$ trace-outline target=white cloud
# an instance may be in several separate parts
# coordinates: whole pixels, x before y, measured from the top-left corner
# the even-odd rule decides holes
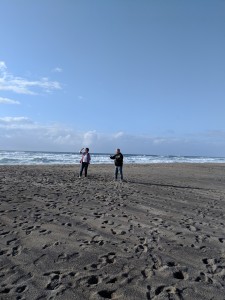
[[[22,123],[32,123],[32,122],[29,118],[25,117],[4,117],[0,118],[0,123],[13,125],[13,124],[17,123],[15,124]]]
[[[0,104],[20,104],[20,102],[18,101],[7,98],[0,97]]]
[[[57,67],[53,69],[52,72],[59,73],[60,73],[64,70],[61,69],[63,68]]]
[[[5,71],[7,68],[5,62],[1,61],[0,62],[0,71]]]
[[[7,130],[7,133],[10,129],[12,132],[13,135],[13,131],[18,129],[23,130],[33,129],[37,126],[33,121],[26,117],[3,117],[1,118],[0,119],[0,127],[1,131]]]
[[[73,128],[69,128],[58,124],[40,124],[24,116],[12,117],[0,117],[0,149],[17,150],[32,150],[55,151],[70,151],[75,152],[79,151],[81,147],[89,147],[91,152],[98,152],[113,153],[116,148],[120,148],[123,153],[149,154],[166,155],[204,155],[225,156],[225,139],[224,141],[225,132],[205,132],[198,135],[186,135],[179,137],[158,136],[138,135],[127,134],[123,132],[111,133],[104,133],[93,130],[81,132]]]
[[[84,132],[83,139],[83,145],[90,147],[92,145],[96,142],[97,142],[98,138],[98,135],[96,131],[94,129],[93,131],[89,131],[85,133]]]
[[[168,139],[162,138],[155,138],[153,141],[154,144],[161,144],[168,141],[166,140]]]
[[[42,78],[38,80],[30,80],[10,74],[7,69],[5,62],[1,61],[0,62],[0,90],[13,92],[19,94],[23,94],[34,95],[40,93],[40,91],[48,92],[61,89],[61,87],[60,83],[56,81],[52,81],[45,77]]]
[[[114,136],[116,138],[120,138],[125,134],[122,132],[117,132],[119,133],[115,133]]]

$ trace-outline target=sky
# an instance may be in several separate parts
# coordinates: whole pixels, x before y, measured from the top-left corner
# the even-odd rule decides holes
[[[81,147],[89,147],[91,152],[111,153],[118,147],[123,153],[167,155],[225,156],[225,0],[140,0],[19,0],[0,0],[0,150],[79,151]]]

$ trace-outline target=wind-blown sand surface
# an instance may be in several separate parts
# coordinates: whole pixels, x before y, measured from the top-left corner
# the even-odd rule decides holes
[[[79,166],[0,166],[0,299],[80,299],[193,299],[202,300],[210,299],[225,300],[225,166],[209,164],[175,164],[161,165],[124,165],[124,172],[127,182],[112,182],[114,167],[110,165],[106,166],[90,165],[88,179],[77,178]]]

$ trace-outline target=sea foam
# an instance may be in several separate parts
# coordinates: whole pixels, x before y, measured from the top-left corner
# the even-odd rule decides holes
[[[79,153],[63,152],[49,152],[27,151],[0,151],[0,165],[31,165],[54,164],[79,164],[81,156]],[[124,163],[129,164],[145,164],[168,163],[225,163],[225,158],[217,157],[190,156],[166,156],[148,155],[144,155],[124,154]],[[111,164],[114,162],[109,158],[110,154],[95,153],[91,153],[91,164]]]

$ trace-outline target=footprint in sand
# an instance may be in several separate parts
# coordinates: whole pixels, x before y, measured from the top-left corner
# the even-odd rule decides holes
[[[194,280],[197,282],[207,282],[205,283],[213,284],[213,280],[206,274],[204,272],[200,272],[199,276]]]
[[[105,244],[103,237],[99,235],[94,236],[91,240],[90,243],[91,244],[97,244],[101,246]]]
[[[9,287],[6,286],[2,288],[0,288],[0,294],[2,294],[1,298],[0,299],[12,299],[11,296],[7,296],[5,295],[12,294],[10,295],[14,294],[16,297],[16,299],[25,299],[23,298],[22,298],[21,294],[25,292],[28,288],[27,289],[27,285],[23,284],[25,285],[21,285],[15,286],[15,284],[12,288],[11,286]]]
[[[102,277],[101,275],[97,276],[99,275],[90,275],[92,276],[87,276],[79,278],[76,282],[77,285],[78,283],[78,285],[86,288],[88,287],[95,286],[102,282]]]
[[[111,264],[115,263],[116,259],[116,254],[114,252],[110,252],[107,254],[102,256],[98,259],[98,263],[94,263],[85,267],[84,266],[84,270],[88,270],[92,271],[94,270],[98,270],[110,264]]]
[[[104,299],[113,299],[113,292],[114,294],[115,290],[110,291],[112,290],[101,290],[103,291],[99,291],[98,294],[98,295]]]
[[[153,263],[153,269],[156,270],[158,270],[161,266],[162,268],[162,261],[160,257],[155,255],[151,255],[151,256]]]
[[[189,277],[187,273],[180,270],[178,270],[173,273],[173,277],[176,279],[183,280],[187,280]]]
[[[220,243],[224,243],[225,239],[224,238],[220,238],[218,239]]]
[[[15,246],[7,252],[7,256],[13,256],[13,257],[21,254],[22,248],[21,246]]]
[[[51,231],[46,229],[42,229],[40,230],[39,231],[40,235],[44,235],[51,234]]]
[[[61,285],[60,280],[60,276],[57,274],[55,274],[51,279],[46,286],[46,289],[49,290],[55,290],[59,289]]]
[[[152,268],[147,266],[144,270],[141,271],[141,273],[144,278],[144,279],[149,278],[153,276],[153,272]]]
[[[218,276],[223,278],[225,274],[224,270],[224,266],[225,260],[224,258],[217,259],[213,258],[209,259],[207,258],[203,258],[202,261],[206,266],[208,272],[206,273]]]
[[[160,299],[183,299],[182,294],[183,291],[182,290],[177,288],[173,286],[162,286],[164,285],[157,287],[155,290],[155,297],[152,299],[159,299],[160,296]]]
[[[56,259],[56,263],[59,263],[67,261],[74,261],[79,255],[79,253],[77,252],[75,252],[70,254],[62,253],[59,255],[58,255],[57,261]]]

